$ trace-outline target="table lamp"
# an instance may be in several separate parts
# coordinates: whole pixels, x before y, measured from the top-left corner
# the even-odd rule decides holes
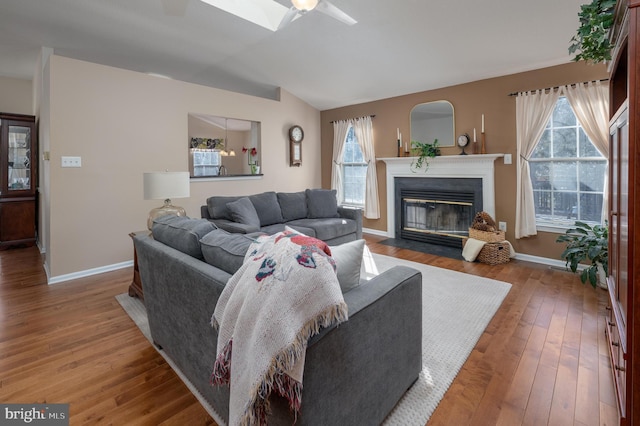
[[[163,206],[152,209],[149,213],[147,224],[149,230],[152,230],[153,223],[154,219],[165,215],[186,216],[186,212],[184,208],[171,205],[171,198],[186,198],[190,196],[190,177],[189,172],[147,172],[143,173],[144,200],[159,199],[165,200]]]

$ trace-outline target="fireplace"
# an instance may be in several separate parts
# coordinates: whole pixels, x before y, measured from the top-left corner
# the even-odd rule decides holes
[[[412,240],[461,248],[462,238],[468,236],[468,230],[477,211],[483,210],[482,189],[482,179],[476,178],[414,178],[400,177],[395,179],[395,190],[396,238]]]
[[[428,171],[412,172],[410,168],[413,157],[394,157],[377,159],[386,162],[387,236],[391,238],[410,238],[432,243],[460,247],[461,241],[477,211],[485,211],[495,218],[495,190],[494,161],[505,154],[483,154],[481,155],[453,155],[441,156],[430,159]],[[396,190],[396,181],[408,191],[419,191],[406,193],[407,201],[403,207],[400,194]],[[435,213],[434,217],[426,219],[427,213]]]

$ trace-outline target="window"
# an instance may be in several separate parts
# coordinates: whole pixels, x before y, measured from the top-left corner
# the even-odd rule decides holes
[[[341,204],[363,207],[365,203],[365,194],[366,180],[367,164],[364,160],[363,154],[356,138],[353,126],[352,125],[347,133],[342,163],[343,171],[343,189],[344,199]]]
[[[591,142],[580,125],[566,97],[560,97],[544,132],[529,161],[536,216],[537,227],[571,227],[576,220],[594,223],[601,223],[606,164],[606,160]]]

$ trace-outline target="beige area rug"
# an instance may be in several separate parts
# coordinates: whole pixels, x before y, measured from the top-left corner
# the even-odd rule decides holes
[[[372,254],[365,250],[364,274],[369,277],[397,265],[405,265],[420,270],[423,276],[423,337],[422,346],[423,368],[419,378],[403,397],[384,422],[385,425],[425,425],[471,352],[480,337],[511,288],[512,284],[376,254]],[[115,297],[147,338],[151,340],[144,304],[137,299],[124,294]],[[201,396],[163,352],[159,351],[220,426],[224,424],[213,408]]]

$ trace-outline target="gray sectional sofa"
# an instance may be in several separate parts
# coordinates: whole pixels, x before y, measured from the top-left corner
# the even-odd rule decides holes
[[[315,189],[306,190],[292,193],[268,192],[247,196],[213,196],[207,199],[206,205],[201,206],[201,217],[211,221],[218,227],[233,233],[251,233],[259,231],[271,234],[283,231],[288,226],[305,234],[323,240],[332,246],[362,238],[362,211],[359,209],[338,207],[335,190]]]
[[[338,326],[324,329],[310,340],[306,354],[301,411],[295,422],[300,425],[371,425],[381,423],[418,376],[421,369],[422,308],[421,303],[422,279],[419,271],[403,266],[397,266],[343,293],[348,307],[349,320]],[[210,377],[215,359],[217,334],[209,323],[221,292],[234,271],[238,268],[245,251],[252,240],[247,234],[232,234],[216,228],[207,220],[176,217],[155,222],[152,235],[136,234],[134,241],[151,332],[155,344],[161,347],[223,419],[227,423],[229,394],[228,387],[211,386]],[[295,419],[283,398],[273,395],[270,397],[271,413],[267,420],[269,425],[292,425]],[[335,258],[339,268],[341,259]]]

